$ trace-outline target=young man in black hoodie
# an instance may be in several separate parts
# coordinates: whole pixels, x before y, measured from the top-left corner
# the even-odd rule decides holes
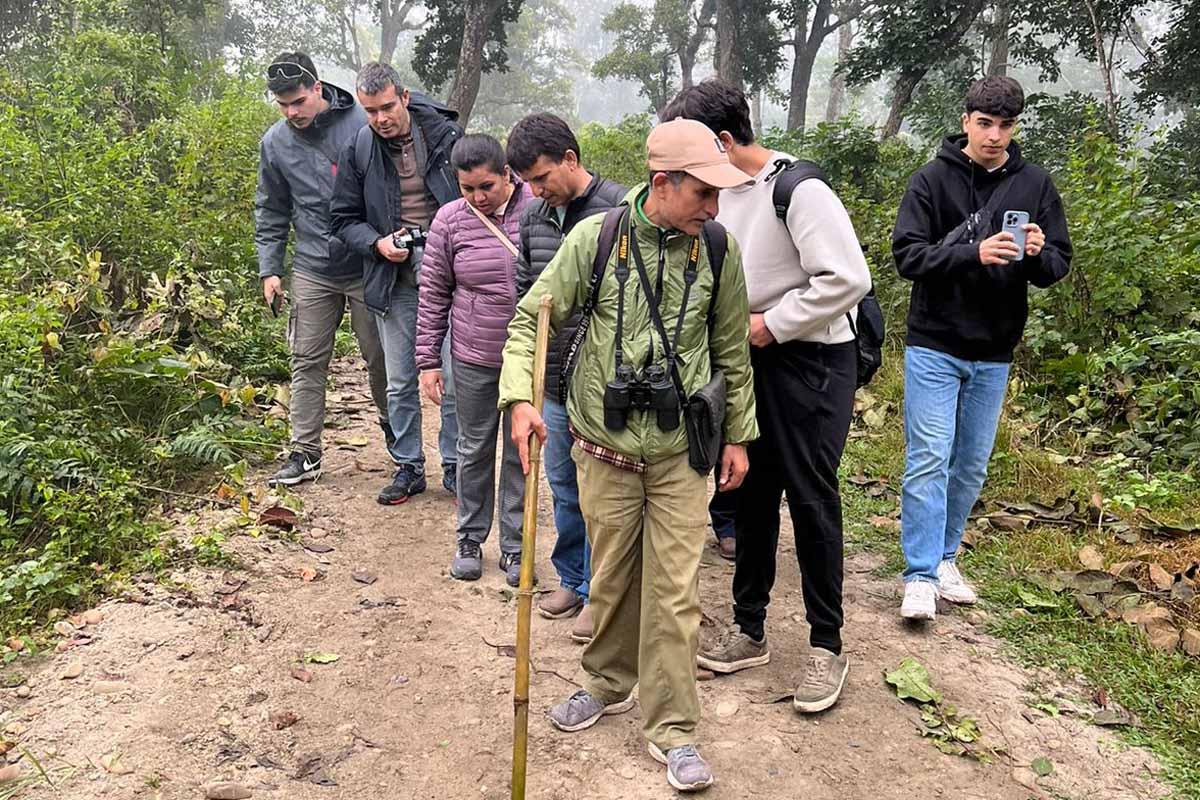
[[[1025,101],[1020,84],[1008,77],[989,77],[978,81],[967,91],[962,135],[947,137],[936,158],[913,175],[900,207],[893,237],[893,250],[900,276],[912,281],[905,360],[905,397],[906,467],[902,495],[902,544],[907,563],[902,617],[933,620],[937,596],[954,603],[974,603],[977,595],[960,573],[954,561],[969,513],[983,485],[1006,388],[1010,363],[1026,323],[1028,283],[1044,289],[1066,276],[1072,249],[1060,197],[1045,169],[1024,162],[1012,135]],[[1023,251],[1012,232],[1001,230],[1008,211],[1028,212]]]

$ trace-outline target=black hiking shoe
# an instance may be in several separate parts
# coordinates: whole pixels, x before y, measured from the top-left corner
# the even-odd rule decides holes
[[[443,474],[442,485],[451,495],[457,498],[457,464],[443,465]]]
[[[482,568],[482,560],[481,545],[473,540],[463,539],[458,542],[456,554],[451,566],[450,573],[455,580],[473,581],[481,578]]]
[[[521,552],[514,553],[501,553],[499,564],[499,568],[506,573],[506,581],[508,585],[515,588],[519,586],[520,581],[521,559]],[[535,573],[532,582],[535,586],[537,583],[537,577]]]
[[[398,505],[406,502],[409,498],[426,490],[427,484],[423,473],[417,472],[417,468],[412,465],[405,464],[399,466],[391,482],[380,491],[377,500],[382,505]]]
[[[312,457],[300,451],[293,451],[286,462],[268,481],[269,486],[287,486],[296,485],[302,482],[315,479],[321,474],[321,456]]]

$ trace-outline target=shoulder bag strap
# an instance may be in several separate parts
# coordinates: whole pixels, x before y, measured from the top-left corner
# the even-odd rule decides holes
[[[502,231],[485,215],[467,201],[467,205],[475,215],[490,231],[495,237],[510,253],[514,258],[518,256],[519,250],[516,244]]]

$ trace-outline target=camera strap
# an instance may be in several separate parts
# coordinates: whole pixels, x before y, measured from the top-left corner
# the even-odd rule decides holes
[[[628,257],[632,227],[630,215],[625,215],[619,230],[617,245],[617,259],[614,271],[614,275],[618,284],[618,303],[614,346],[615,374],[619,374],[623,361],[623,349],[622,345],[625,296],[625,289],[629,274]]]
[[[667,362],[667,367],[679,396],[681,408],[687,406],[687,395],[677,365],[677,348],[692,287],[697,277],[700,248],[699,237],[692,237],[689,250],[689,258],[684,273],[685,285],[677,318],[673,339],[669,341],[657,301],[652,288],[640,250],[634,242],[633,253],[635,262],[652,321],[661,339]],[[618,270],[621,261],[619,251]]]

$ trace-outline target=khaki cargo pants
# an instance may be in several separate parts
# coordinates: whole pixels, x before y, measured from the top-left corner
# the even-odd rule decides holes
[[[576,445],[571,452],[577,466],[580,502],[591,547],[592,578],[589,599],[593,620],[593,639],[583,652],[584,688],[607,703],[622,700],[638,683],[645,738],[664,750],[693,742],[700,713],[695,664],[701,615],[698,582],[700,558],[707,534],[706,479],[688,466],[687,452],[649,466],[643,474],[617,468],[586,454]]]

